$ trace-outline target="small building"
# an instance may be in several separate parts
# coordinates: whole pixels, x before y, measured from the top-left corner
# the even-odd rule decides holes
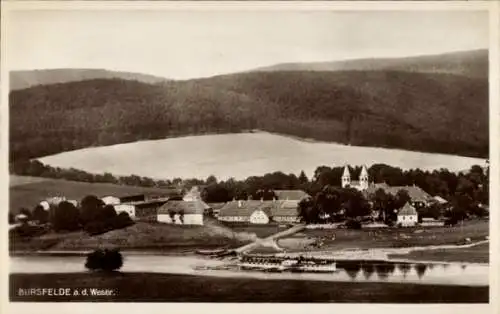
[[[266,224],[271,222],[288,223],[299,222],[298,208],[299,200],[288,200],[284,201],[274,200],[270,201],[256,200],[239,200],[226,203],[225,207],[222,207],[217,218],[221,221],[257,224]]]
[[[300,221],[298,209],[300,200],[286,200],[284,201],[278,202],[278,206],[274,206],[272,216],[274,221],[281,223],[295,223]]]
[[[135,210],[135,206],[131,204],[117,204],[113,206],[117,214],[119,214],[122,212],[126,212],[129,216],[129,217],[133,219],[136,217]]]
[[[160,208],[170,200],[167,198],[163,198],[161,199],[155,199],[143,201],[133,202],[128,203],[129,205],[133,205],[135,209],[135,219],[143,221],[157,221],[158,213]]]
[[[117,205],[121,203],[121,201],[119,197],[111,196],[104,196],[106,197],[102,197],[101,200],[106,205]]]
[[[143,194],[137,194],[139,195],[134,195],[124,196],[119,198],[119,203],[127,203],[138,202],[142,202],[146,201],[146,196]]]
[[[172,201],[168,201],[158,209],[157,220],[158,222],[174,224],[193,225],[203,225],[203,217],[205,210],[210,207],[201,200],[191,201],[183,201],[176,200]]]
[[[397,225],[399,225],[403,227],[410,227],[415,226],[418,222],[418,214],[414,206],[408,202],[398,211],[397,218]]]
[[[249,222],[251,213],[259,207],[261,201],[248,200],[244,201],[244,200],[235,200],[226,203],[221,209],[218,216],[218,220],[226,222],[236,222],[240,223]]]
[[[444,226],[446,221],[437,219],[426,217],[427,218],[422,218],[420,225],[424,227],[437,226]]]

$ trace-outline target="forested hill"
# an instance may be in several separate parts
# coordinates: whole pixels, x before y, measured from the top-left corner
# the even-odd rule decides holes
[[[95,79],[111,79],[116,78],[120,79],[131,80],[152,84],[168,81],[166,78],[150,75],[138,73],[128,72],[113,71],[102,69],[46,69],[42,70],[30,70],[10,71],[10,90],[17,90],[35,86],[80,81]]]
[[[385,71],[342,71],[336,72],[278,71],[244,73],[187,81],[171,81],[159,84],[150,84],[119,79],[98,79],[32,87],[10,92],[10,115],[11,159],[39,157],[73,149],[190,134],[201,134],[211,132],[237,132],[250,129],[258,129],[302,137],[356,145],[385,147],[483,157],[488,155],[488,80],[455,75]]]
[[[460,75],[472,78],[488,78],[488,50],[483,49],[478,50],[454,52],[435,55],[429,55],[399,58],[358,59],[326,62],[285,63],[259,68],[253,71],[262,71],[266,72],[273,71],[333,71],[360,70],[364,71],[371,70],[398,71],[428,73],[440,73]]]

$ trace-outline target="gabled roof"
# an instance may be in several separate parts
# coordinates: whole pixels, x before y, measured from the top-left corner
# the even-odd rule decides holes
[[[406,190],[411,200],[415,202],[423,202],[428,201],[433,197],[426,192],[417,186],[389,186],[384,183],[380,184],[376,184],[370,185],[368,189],[364,191],[364,195],[369,195],[375,193],[379,189],[383,189],[387,193],[396,196],[400,190]]]
[[[417,211],[416,210],[412,205],[407,202],[403,207],[399,210],[398,215],[406,215],[404,216],[411,215],[417,215]]]
[[[221,209],[220,208],[219,217],[235,216],[239,216],[248,217],[262,204],[260,200],[237,200],[226,203]]]
[[[218,210],[225,206],[226,204],[226,202],[221,202],[217,203],[207,203],[207,204],[211,209]]]
[[[205,210],[209,208],[207,204],[202,201],[185,201],[173,200],[169,201],[159,208],[158,214],[170,214],[170,212],[178,213],[182,211],[185,214],[203,214]]]
[[[261,210],[265,212],[269,217],[278,216],[298,216],[298,208],[299,200],[271,201],[264,201],[251,200],[247,201],[234,201],[226,203],[220,210],[219,216],[225,217],[230,216],[248,217],[257,210]],[[238,202],[241,202],[241,207],[238,207]]]
[[[275,206],[272,213],[272,216],[290,216],[294,217],[298,216],[298,208],[300,201],[294,200],[287,200],[279,203],[278,206]]]
[[[273,191],[276,196],[278,200],[301,200],[305,198],[310,197],[311,196],[304,191],[302,190],[275,190]]]

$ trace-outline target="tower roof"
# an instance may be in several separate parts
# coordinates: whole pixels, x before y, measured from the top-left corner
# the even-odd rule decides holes
[[[342,177],[350,177],[350,172],[348,167],[347,164],[344,168],[343,174]]]
[[[362,168],[360,175],[360,177],[368,177],[368,173],[367,169],[365,165],[363,165]]]

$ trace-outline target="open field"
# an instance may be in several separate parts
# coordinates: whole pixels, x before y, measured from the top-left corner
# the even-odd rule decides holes
[[[220,179],[234,178],[241,179],[254,175],[260,175],[271,172],[280,171],[297,174],[303,170],[310,178],[318,166],[325,165],[364,164],[368,166],[375,163],[383,163],[404,169],[417,168],[424,170],[447,168],[452,171],[461,171],[475,164],[485,164],[482,159],[439,154],[426,153],[370,147],[351,146],[331,143],[307,141],[263,132],[251,133],[191,136],[108,146],[87,148],[40,158],[41,162],[53,166],[68,168],[72,167],[94,173],[110,172],[117,175],[128,175],[133,174],[161,179],[178,177],[185,178],[205,178],[213,174]]]
[[[392,258],[417,260],[428,261],[460,262],[487,263],[489,262],[489,243],[482,244],[468,248],[446,249],[442,249],[419,251],[414,251],[407,254],[394,254],[388,255]]]
[[[392,248],[451,244],[456,244],[463,241],[466,238],[470,238],[472,241],[483,240],[489,235],[489,225],[488,221],[481,220],[465,221],[463,226],[445,227],[409,228],[402,228],[394,229],[390,228],[354,230],[348,229],[312,230],[308,229],[302,232],[278,241],[279,245],[288,251],[317,250],[365,249],[376,248]],[[314,248],[309,246],[313,240],[323,238],[323,246],[320,248]]]
[[[140,194],[169,194],[175,192],[167,189],[138,187],[103,183],[91,183],[71,181],[56,179],[39,178],[11,175],[10,178],[10,211],[15,212],[24,207],[32,210],[39,202],[47,198],[62,195],[69,199],[74,199],[79,201],[84,197],[88,195],[94,195],[100,197],[108,195],[121,196]]]
[[[74,273],[72,274],[10,274],[10,300],[15,301],[87,301],[142,302],[152,301],[171,302],[285,302],[289,303],[306,302],[346,302],[367,303],[371,302],[382,303],[435,303],[439,302],[456,303],[488,303],[489,287],[477,287],[386,283],[363,283],[290,280],[267,280],[236,278],[224,278],[182,275],[139,273]],[[66,297],[34,296],[18,296],[19,288],[25,289],[41,287],[63,287],[73,289],[88,288],[111,289],[115,295],[110,296]]]
[[[52,232],[23,241],[12,241],[10,247],[10,251],[18,251],[57,250],[66,251],[93,250],[99,247],[118,247],[123,250],[137,250],[170,251],[180,252],[185,251],[193,251],[197,249],[217,248],[226,247],[236,247],[242,245],[251,241],[249,236],[247,239],[244,235],[234,234],[230,231],[223,228],[217,228],[210,225],[206,226],[185,226],[155,223],[136,222],[138,223],[123,229],[115,230],[96,236],[91,236],[82,231],[67,233],[58,233]]]

